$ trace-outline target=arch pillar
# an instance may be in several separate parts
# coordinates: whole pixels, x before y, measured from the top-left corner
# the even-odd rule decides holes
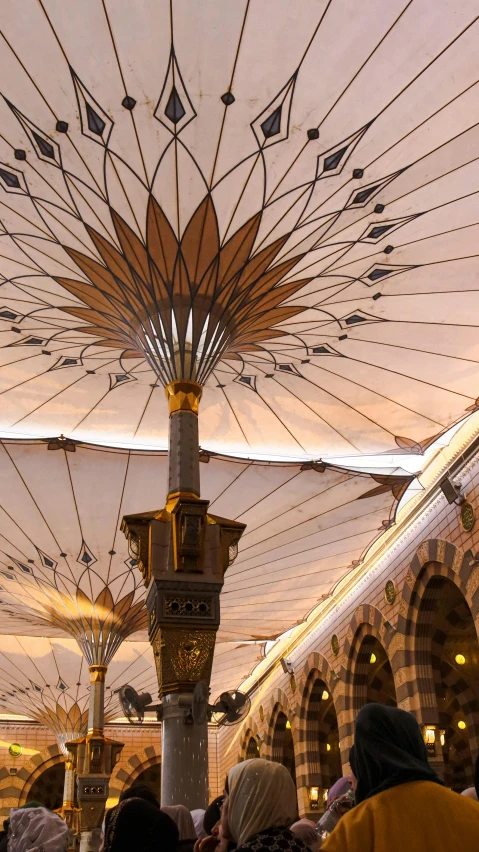
[[[440,602],[444,581],[449,581],[459,590],[469,608],[477,635],[479,622],[479,573],[462,550],[445,539],[430,539],[422,542],[411,561],[401,593],[399,604],[398,628],[405,636],[405,661],[403,681],[401,685],[401,706],[413,713],[419,724],[434,726],[437,731],[435,753],[430,755],[430,761],[440,776],[444,777],[444,762],[442,749],[439,743],[440,717],[433,664],[433,627],[436,609]],[[474,718],[471,747],[477,746],[476,721]],[[475,703],[469,700],[463,709],[473,711]]]
[[[328,735],[331,731],[331,722],[334,714],[337,727],[339,746],[341,734],[340,727],[340,716],[343,711],[344,697],[344,685],[323,655],[316,652],[310,654],[303,668],[299,681],[301,700],[297,733],[298,744],[296,769],[299,807],[301,816],[307,815],[312,818],[317,818],[322,809],[322,791],[330,786],[328,760],[326,751]],[[309,796],[309,787],[319,787],[318,811],[312,811]],[[323,699],[317,694],[319,689],[325,689],[329,694],[328,705],[322,703]],[[317,714],[317,718],[311,717]]]
[[[363,644],[369,639],[377,641],[385,653],[391,669],[397,702],[399,706],[399,692],[400,679],[398,672],[402,664],[403,640],[399,633],[385,617],[382,612],[371,604],[363,604],[356,609],[348,628],[344,642],[343,652],[340,657],[340,674],[344,696],[344,711],[341,715],[341,745],[343,772],[349,770],[349,750],[353,743],[354,735],[354,724],[357,713],[366,701],[366,675],[365,666],[369,653]]]

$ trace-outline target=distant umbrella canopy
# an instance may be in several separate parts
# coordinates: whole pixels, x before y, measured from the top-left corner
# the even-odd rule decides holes
[[[65,743],[86,734],[87,730],[90,687],[88,665],[75,641],[69,638],[49,638],[25,636],[0,635],[0,713],[10,712],[34,718],[53,732],[62,751],[66,753]],[[156,695],[156,680],[151,649],[148,643],[126,643],[118,652],[107,673],[107,687],[105,695],[105,719],[109,721],[122,714],[117,690],[127,681],[133,684],[138,691],[149,691]]]
[[[238,0],[234,3],[217,0],[143,0],[141,10],[125,0],[52,3],[20,0],[2,10],[0,185],[0,429],[31,435],[73,434],[77,439],[165,447],[168,421],[163,396],[153,388],[182,376],[204,384],[200,440],[210,450],[306,459],[424,447],[428,441],[477,408],[478,225],[477,218],[479,119],[475,49],[479,27],[475,2],[442,0],[427,27],[421,2],[356,3],[351,0]]]

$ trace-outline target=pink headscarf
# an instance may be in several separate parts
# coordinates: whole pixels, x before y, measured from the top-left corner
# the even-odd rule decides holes
[[[352,789],[352,775],[347,775],[337,780],[330,789],[328,795],[327,804],[327,808],[337,799],[344,795]]]

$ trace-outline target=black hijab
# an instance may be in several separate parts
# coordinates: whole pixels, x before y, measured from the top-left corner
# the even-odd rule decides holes
[[[356,759],[355,748],[354,744],[353,744],[349,752],[349,763],[351,768],[351,772],[357,780],[357,770]]]
[[[139,798],[147,801],[159,809],[160,805],[158,799],[152,790],[147,785],[141,784],[134,784],[129,788],[128,788],[121,793],[119,798],[119,802],[132,798]]]
[[[376,703],[364,705],[358,714],[355,725],[354,773],[358,782],[355,795],[356,804],[385,790],[405,783],[422,780],[442,784],[434,770],[429,766],[426,748],[418,723],[411,714],[401,709]]]
[[[178,828],[171,818],[154,805],[140,798],[125,799],[109,812],[108,824],[105,824],[104,852],[157,852],[158,848],[165,852],[177,852],[179,836]]]
[[[221,808],[226,797],[222,795],[212,801],[209,805],[204,814],[203,826],[207,835],[211,835],[212,831],[214,827],[221,817]]]

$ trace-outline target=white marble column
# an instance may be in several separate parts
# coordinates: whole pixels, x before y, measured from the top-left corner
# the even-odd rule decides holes
[[[185,724],[185,714],[191,709],[192,693],[171,693],[163,696],[161,784],[161,805],[183,804],[190,810],[208,807],[208,742],[207,721],[200,725],[192,724]]]

